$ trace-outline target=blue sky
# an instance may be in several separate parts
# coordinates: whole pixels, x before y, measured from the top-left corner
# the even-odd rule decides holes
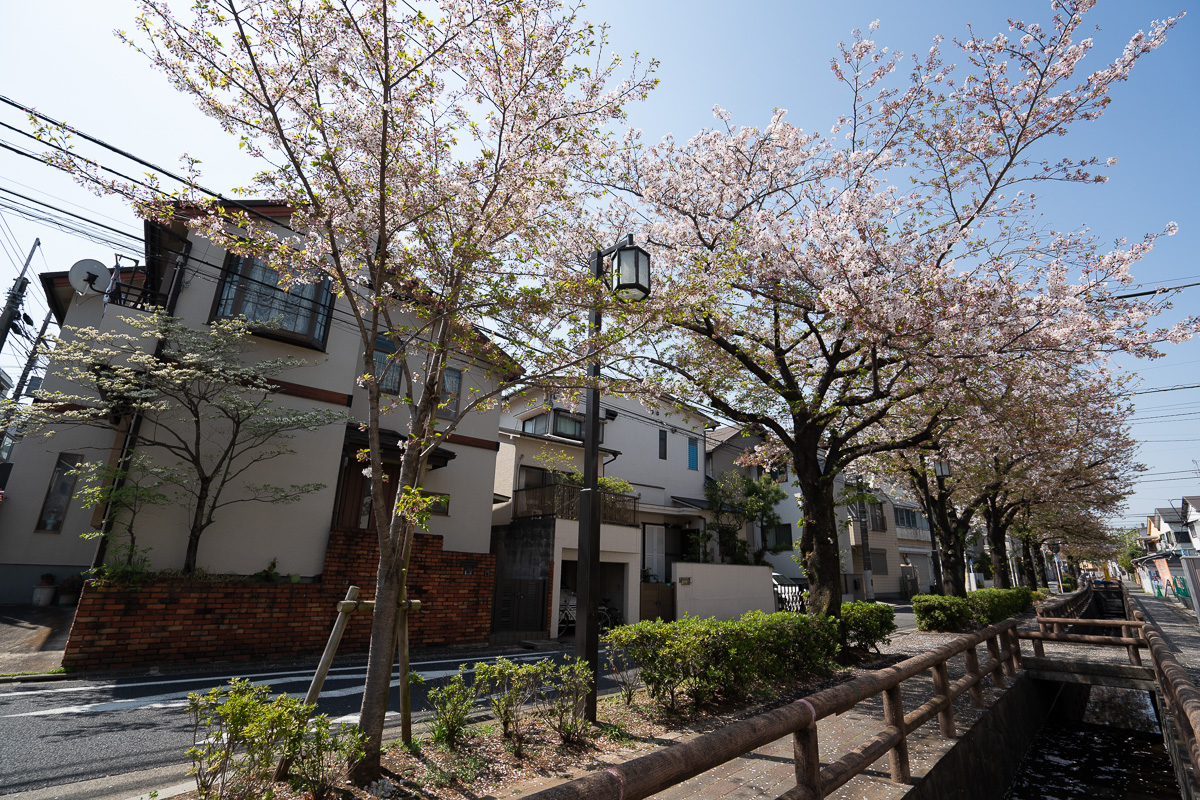
[[[736,124],[765,125],[775,107],[788,109],[790,123],[826,133],[848,98],[827,67],[839,40],[879,19],[873,39],[903,53],[926,53],[934,35],[962,36],[970,22],[981,35],[1007,31],[1007,16],[1050,22],[1049,1],[973,2],[758,1],[593,0],[583,12],[589,20],[610,22],[615,49],[659,59],[661,84],[646,103],[632,109],[630,121],[651,141],[670,133],[683,140],[712,123],[715,103],[731,111]],[[127,0],[63,0],[53,3],[7,3],[0,35],[0,93],[164,166],[175,167],[183,152],[202,159],[206,185],[222,191],[245,181],[253,165],[237,152],[236,144],[111,34],[114,28],[131,28],[136,7]],[[1134,240],[1175,220],[1181,228],[1135,270],[1148,287],[1200,281],[1200,207],[1194,189],[1200,182],[1200,156],[1195,152],[1200,119],[1200,13],[1181,20],[1164,47],[1142,60],[1128,83],[1118,86],[1107,114],[1061,141],[1064,154],[1119,158],[1106,185],[1058,187],[1040,191],[1048,224],[1064,230],[1086,224],[1105,241],[1124,236]],[[1200,435],[1189,432],[1200,416],[1200,389],[1140,396],[1134,432],[1143,443],[1139,459],[1149,467],[1128,507],[1128,522],[1142,525],[1146,512],[1200,491],[1200,480],[1192,472]],[[61,174],[0,149],[0,189],[22,193],[138,234],[140,227],[119,200],[95,198]],[[81,257],[112,263],[112,250],[24,220],[11,211],[3,211],[0,239],[0,287],[6,292],[35,235],[44,245],[32,264],[34,271],[64,270]],[[1177,5],[1152,1],[1101,0],[1088,19],[1101,27],[1085,67],[1117,55],[1133,32],[1182,9]],[[1166,357],[1151,363],[1121,362],[1142,377],[1144,389],[1200,382],[1200,341],[1170,348]],[[1200,287],[1176,294],[1171,322],[1200,306]],[[19,371],[21,342],[11,337],[0,364],[10,374]],[[46,306],[35,289],[26,309],[39,322]],[[0,123],[23,126],[20,113],[0,107]],[[26,145],[16,133],[0,128],[0,141]]]

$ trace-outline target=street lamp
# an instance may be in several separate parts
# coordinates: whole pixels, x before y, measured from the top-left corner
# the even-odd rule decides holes
[[[589,359],[588,374],[593,384],[587,391],[583,441],[584,457],[583,487],[580,493],[577,569],[577,605],[583,605],[583,613],[577,613],[575,656],[587,662],[593,681],[585,705],[586,719],[595,723],[599,670],[598,651],[599,643],[598,614],[600,595],[600,535],[602,502],[598,489],[599,423],[600,392],[597,384],[601,371],[595,343],[601,330],[601,314],[598,306],[593,306],[590,312],[589,329]],[[641,302],[650,295],[650,255],[635,244],[631,233],[614,246],[601,250],[594,250],[590,258],[593,275],[598,282],[604,283],[604,258],[613,256],[612,292],[622,301]]]
[[[934,547],[934,559],[935,581],[938,594],[944,594],[944,587],[942,571],[940,544],[935,530],[936,526],[931,519],[930,529]],[[940,459],[933,462],[934,472],[936,478],[939,496],[944,493],[944,481],[952,475],[951,464],[949,460]]]

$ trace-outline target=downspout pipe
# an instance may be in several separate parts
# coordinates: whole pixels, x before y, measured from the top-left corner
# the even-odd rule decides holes
[[[138,411],[133,417],[123,439],[120,455],[117,462],[117,468],[121,473],[114,481],[112,490],[119,491],[125,484],[124,473],[128,470],[144,415]],[[187,240],[180,255],[180,261],[173,275],[165,309],[168,316],[174,316],[179,296],[182,290],[182,281],[192,246],[191,240]],[[91,564],[91,570],[99,569],[103,564],[106,556],[108,540],[115,522],[114,511],[110,503],[106,508],[97,549]],[[160,339],[155,348],[154,358],[160,357],[163,350],[163,343]]]

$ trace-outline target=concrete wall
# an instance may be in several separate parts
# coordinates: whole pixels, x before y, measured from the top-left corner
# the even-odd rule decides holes
[[[676,589],[676,618],[689,614],[703,618],[734,619],[751,610],[775,611],[775,603],[770,567],[690,563],[682,562],[673,565],[671,577]]]

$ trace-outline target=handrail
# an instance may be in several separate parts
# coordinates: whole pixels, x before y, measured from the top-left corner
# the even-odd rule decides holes
[[[1047,600],[1037,606],[1035,612],[1038,619],[1039,630],[1044,633],[1064,634],[1062,629],[1068,624],[1075,624],[1074,620],[1091,604],[1093,586],[1090,578],[1085,578],[1082,585],[1077,591]],[[1023,637],[1033,639],[1034,652],[1037,657],[1045,657],[1042,638],[1054,641],[1070,641],[1066,639]],[[1141,664],[1136,648],[1130,647],[1130,659],[1132,663]]]
[[[1134,611],[1134,620],[1142,622],[1141,633],[1147,643],[1156,679],[1170,717],[1176,721],[1182,743],[1194,770],[1200,775],[1200,692],[1186,670],[1178,661],[1172,652],[1161,629],[1141,611]],[[1126,609],[1132,609],[1132,603],[1126,586],[1122,583],[1120,587]]]
[[[983,707],[982,680],[990,675],[998,688],[1006,687],[1005,675],[1014,676],[1020,658],[1015,619],[1008,619],[882,670],[842,683],[779,708],[729,725],[721,729],[533,794],[531,800],[596,800],[611,798],[641,800],[790,734],[794,736],[797,786],[781,796],[780,800],[819,800],[889,753],[889,773],[893,781],[906,782],[910,779],[907,743],[908,734],[937,715],[942,737],[955,737],[952,703],[962,694],[970,690],[975,707]],[[884,693],[885,725],[877,735],[822,769],[818,756],[817,721],[849,710],[862,700]],[[899,685],[905,680],[932,668],[934,681],[934,697],[909,713],[904,712]],[[945,662],[961,653],[966,658],[967,674],[951,683]],[[990,660],[981,665],[974,647],[986,642]]]

